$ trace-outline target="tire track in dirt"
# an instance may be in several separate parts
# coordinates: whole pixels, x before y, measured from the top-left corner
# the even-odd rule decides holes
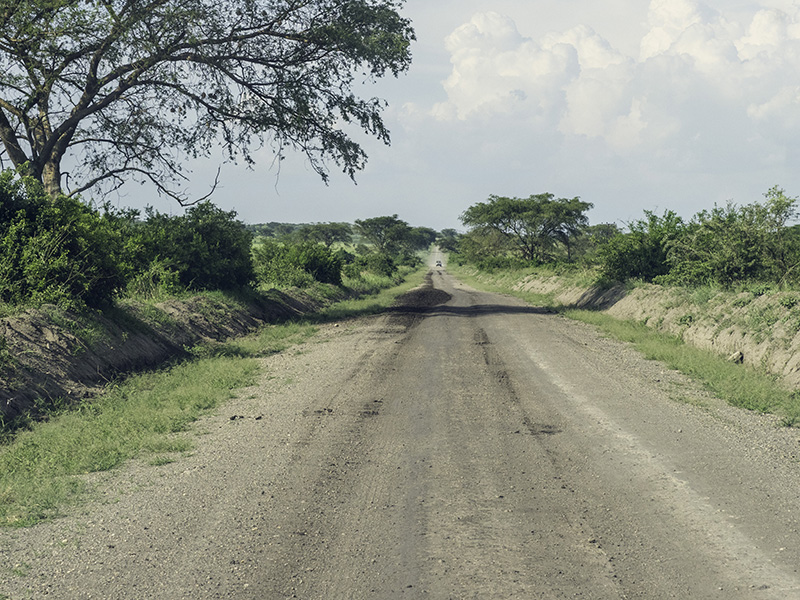
[[[232,600],[450,598],[534,599],[605,598],[799,599],[797,522],[799,479],[796,467],[770,449],[790,450],[776,431],[712,405],[702,411],[670,400],[670,381],[688,385],[584,327],[504,297],[469,290],[437,270],[388,314],[322,327],[317,343],[264,359],[265,375],[259,385],[244,391],[219,414],[198,422],[198,447],[192,455],[158,469],[139,464],[108,476],[99,499],[61,520],[21,532],[0,532],[0,591],[16,599],[226,598]]]

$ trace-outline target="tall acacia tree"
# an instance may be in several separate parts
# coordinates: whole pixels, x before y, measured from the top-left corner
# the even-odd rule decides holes
[[[398,218],[397,214],[390,216],[383,216],[354,221],[356,231],[373,244],[377,252],[391,255],[399,253],[404,249],[409,246],[412,238],[412,229],[408,223]]]
[[[578,197],[570,199],[560,198],[556,199],[553,194],[545,193],[523,198],[513,198],[491,195],[487,201],[470,206],[460,217],[463,224],[471,228],[478,233],[482,231],[498,233],[504,237],[517,248],[522,258],[528,260],[545,261],[549,259],[552,248],[557,243],[562,243],[567,250],[569,260],[571,257],[571,247],[574,240],[588,224],[588,219],[585,213],[594,206],[590,203],[581,201]]]
[[[253,163],[252,151],[268,143],[279,158],[287,147],[301,151],[321,178],[327,179],[330,160],[351,177],[366,163],[366,153],[341,127],[350,122],[388,144],[390,136],[380,116],[386,103],[376,98],[362,98],[353,93],[354,84],[407,70],[414,33],[409,21],[398,14],[405,0],[3,0],[0,4],[0,166],[8,161],[42,182],[51,197],[65,192],[72,196],[102,184],[115,188],[131,178],[153,182],[160,191],[185,201],[175,188],[185,177],[184,160],[208,155],[221,144],[229,159]],[[75,172],[62,175],[62,162],[67,155],[74,156]]]

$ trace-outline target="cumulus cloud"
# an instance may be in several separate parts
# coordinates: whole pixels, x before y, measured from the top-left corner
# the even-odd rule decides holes
[[[472,20],[455,30],[445,41],[454,68],[444,84],[449,100],[434,107],[434,114],[441,118],[465,119],[475,114],[498,112],[514,112],[523,107],[539,115],[547,113],[560,104],[563,89],[579,72],[574,47],[564,44],[546,48],[519,33],[513,19],[494,12],[476,14]]]
[[[535,38],[525,36],[524,23],[495,12],[481,12],[453,32],[446,41],[452,64],[451,75],[442,83],[448,99],[434,106],[432,114],[441,121],[476,121],[499,116],[512,119],[528,131],[598,139],[617,152],[663,149],[677,153],[703,152],[742,140],[800,134],[800,10],[762,7],[743,17],[712,9],[698,0],[652,0],[637,56],[626,55],[589,26],[583,24]]]

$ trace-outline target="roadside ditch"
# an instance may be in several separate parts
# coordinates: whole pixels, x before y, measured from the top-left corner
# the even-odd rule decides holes
[[[800,292],[770,290],[766,287],[743,291],[728,291],[709,287],[693,288],[672,288],[649,284],[603,288],[578,284],[568,276],[523,273],[495,275],[465,270],[465,274],[516,293],[537,295],[549,299],[553,306],[599,311],[617,319],[641,323],[657,331],[676,336],[689,345],[713,352],[731,361],[743,364],[777,377],[791,389],[800,389]]]
[[[104,312],[76,313],[48,305],[0,320],[0,424],[8,425],[21,418],[38,418],[55,408],[67,406],[94,395],[111,382],[125,375],[159,367],[172,360],[187,356],[191,348],[203,343],[225,340],[253,332],[266,324],[280,322],[310,314],[335,301],[348,298],[345,291],[331,286],[328,298],[317,298],[297,289],[282,291],[275,290],[243,300],[222,294],[206,294],[152,304],[126,301]]]

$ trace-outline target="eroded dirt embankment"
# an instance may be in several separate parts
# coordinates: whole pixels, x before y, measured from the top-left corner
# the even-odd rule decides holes
[[[726,406],[684,377],[585,326],[509,298],[468,288],[441,271],[433,272],[434,289],[423,287],[401,298],[390,314],[352,320],[339,327],[326,326],[300,351],[274,354],[261,360],[262,377],[182,434],[194,442],[192,451],[156,467],[144,457],[109,473],[82,476],[93,488],[92,498],[57,519],[29,529],[0,531],[0,596],[33,600],[179,598],[250,600],[293,598],[348,600],[353,598],[630,599],[781,600],[800,598],[798,517],[800,510],[797,429],[776,426],[778,420]]]
[[[629,289],[622,287],[607,289],[577,286],[566,279],[554,276],[527,275],[512,283],[512,289],[549,295],[560,305],[603,311],[616,318],[640,322],[660,331],[678,336],[691,345],[712,351],[736,361],[756,367],[781,377],[791,387],[800,389],[800,293],[763,290],[735,292],[705,288],[694,289],[674,288],[643,284]]]
[[[244,302],[216,296],[203,296],[151,305],[127,303],[104,313],[80,314],[65,311],[51,305],[0,320],[0,419],[7,423],[24,414],[36,415],[57,404],[76,401],[94,394],[111,380],[121,375],[151,368],[186,354],[188,349],[200,343],[222,340],[252,332],[263,325],[317,311],[324,303],[299,291],[270,291],[262,297]]]

